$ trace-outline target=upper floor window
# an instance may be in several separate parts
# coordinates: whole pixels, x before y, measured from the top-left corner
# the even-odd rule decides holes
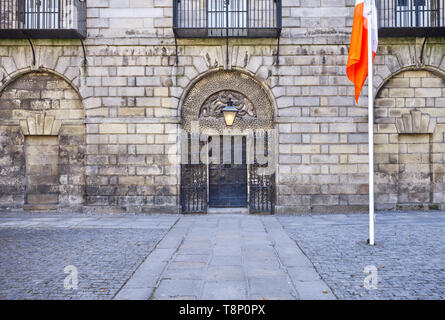
[[[247,8],[248,0],[232,0],[230,1],[210,1],[207,3],[208,7],[207,11],[209,34],[216,36],[220,35],[219,33],[227,28],[231,30],[232,36],[239,32],[239,35],[246,35],[248,13]]]
[[[85,38],[86,34],[86,0],[0,0],[0,38],[24,38],[28,37],[37,38]]]
[[[20,14],[25,29],[58,29],[59,27],[60,16],[62,13],[60,9],[58,0],[25,0],[24,6],[19,14]]]
[[[281,0],[174,0],[174,30],[176,35],[180,37],[277,37],[281,29]]]
[[[379,13],[379,22],[380,32],[385,36],[423,36],[428,31],[438,32],[442,32],[441,28],[445,27],[444,10],[445,0],[381,0],[376,2]]]

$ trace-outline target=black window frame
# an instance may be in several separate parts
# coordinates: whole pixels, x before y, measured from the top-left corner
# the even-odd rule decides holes
[[[86,24],[86,0],[1,0],[0,7],[0,38],[13,39],[24,39],[28,38],[41,39],[85,39],[87,35]]]
[[[282,20],[281,14],[282,14],[281,0],[261,0],[262,5],[260,9],[258,0],[173,0],[173,30],[177,38],[190,38],[259,37],[275,38],[279,36],[281,32]],[[215,16],[214,20],[211,16]]]
[[[378,12],[379,32],[379,36],[384,37],[412,37],[437,36],[445,36],[445,0],[376,0]]]

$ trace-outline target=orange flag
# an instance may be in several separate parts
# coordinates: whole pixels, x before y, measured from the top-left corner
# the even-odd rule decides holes
[[[363,86],[368,75],[368,21],[370,2],[372,6],[372,54],[374,59],[377,50],[378,42],[377,16],[374,1],[370,0],[356,0],[356,1],[350,47],[347,65],[347,75],[350,81],[355,84],[355,97],[357,104]]]

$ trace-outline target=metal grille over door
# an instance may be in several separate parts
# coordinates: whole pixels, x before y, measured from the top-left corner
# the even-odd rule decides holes
[[[195,143],[201,147],[197,150],[192,150],[192,136],[188,134],[187,144],[182,146],[188,150],[184,154],[188,157],[186,164],[182,164],[181,169],[181,204],[183,213],[207,213],[207,166],[203,163],[199,157],[199,151],[204,143],[196,141]],[[199,140],[199,136],[195,138]]]
[[[193,142],[189,133],[185,150],[187,159],[182,166],[181,203],[183,213],[206,213],[208,207],[248,207],[250,213],[274,213],[275,199],[275,173],[272,161],[268,133],[264,131],[254,133],[252,140],[246,136],[211,136],[208,141],[212,148],[208,149],[207,141]],[[218,152],[220,162],[207,164],[208,159],[203,160],[198,157],[205,154],[212,158],[217,154]],[[228,140],[225,144],[231,146],[228,153],[223,152],[224,139]],[[218,137],[217,142],[210,143],[210,142]],[[193,150],[193,145],[200,147]]]
[[[249,171],[249,184],[250,188],[249,199],[249,209],[250,213],[267,213],[274,214],[275,198],[275,172],[272,173],[265,169],[271,165],[271,160],[269,156],[269,137],[267,132],[256,132],[254,136],[252,149],[255,155],[253,162],[250,166]]]

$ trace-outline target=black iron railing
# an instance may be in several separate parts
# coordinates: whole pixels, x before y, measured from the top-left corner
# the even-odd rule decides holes
[[[427,33],[434,33],[438,35],[444,34],[445,20],[444,10],[445,0],[376,0],[378,15],[379,33],[384,36],[422,36]]]
[[[35,38],[86,38],[86,0],[0,0],[0,38],[24,38],[28,37]]]
[[[281,15],[281,0],[173,0],[173,26],[176,36],[181,37],[197,37],[201,38],[210,37],[278,37],[280,33],[282,24]]]

